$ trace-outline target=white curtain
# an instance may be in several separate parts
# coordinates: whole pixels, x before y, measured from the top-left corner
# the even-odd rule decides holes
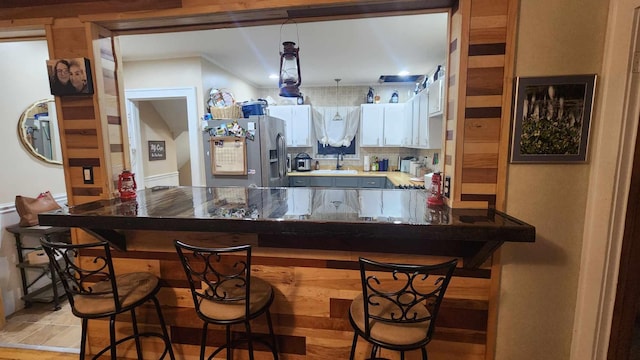
[[[360,116],[360,107],[356,106],[343,106],[339,107],[323,106],[314,106],[312,109],[312,120],[317,140],[325,146],[329,145],[335,147],[345,146],[349,147],[354,138],[358,128]],[[341,121],[332,121],[338,111],[343,120]]]

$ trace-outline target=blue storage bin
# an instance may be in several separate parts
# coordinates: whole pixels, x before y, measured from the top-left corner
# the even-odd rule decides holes
[[[264,115],[265,111],[266,103],[262,101],[255,101],[253,102],[248,102],[242,105],[242,110],[244,118],[247,118],[252,115]]]

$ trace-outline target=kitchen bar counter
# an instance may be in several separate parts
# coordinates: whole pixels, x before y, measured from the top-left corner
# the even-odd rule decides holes
[[[406,190],[307,188],[235,188],[159,187],[139,191],[134,201],[103,200],[39,215],[40,224],[73,227],[74,243],[94,242],[96,237],[110,241],[118,250],[112,252],[116,272],[149,271],[161,278],[162,287],[158,295],[178,359],[198,358],[202,321],[196,316],[187,282],[173,244],[175,238],[198,246],[217,247],[252,244],[252,271],[274,286],[275,298],[272,313],[281,356],[287,359],[348,359],[353,332],[347,316],[351,300],[361,293],[358,257],[396,263],[433,264],[456,258],[460,260],[440,311],[438,329],[430,348],[430,359],[450,359],[483,360],[490,326],[490,309],[494,309],[494,273],[490,255],[505,242],[534,242],[535,228],[498,211],[470,209],[430,208],[426,206],[426,192],[422,190]],[[90,350],[94,354],[108,338],[108,320],[90,320],[88,333]],[[143,345],[146,353],[160,355],[164,346],[159,342],[156,346]],[[372,349],[361,342],[357,350],[357,358],[364,358]],[[224,337],[224,328],[210,328],[211,338]],[[258,333],[266,332],[266,323],[258,319],[253,328]],[[88,261],[100,253],[84,251],[78,261]],[[272,358],[270,353],[259,351],[255,360],[267,360]],[[129,347],[127,357],[136,358],[135,347]],[[144,313],[139,318],[154,319],[153,313]]]
[[[460,257],[464,259],[464,268],[478,267],[504,242],[535,242],[535,227],[493,209],[452,209],[445,207],[426,207],[427,192],[420,190],[338,189],[304,188],[248,188],[158,187],[139,191],[136,200],[124,201],[117,199],[98,201],[39,215],[40,224],[53,226],[82,228],[91,234],[107,240],[120,250],[127,250],[127,239],[122,230],[154,230],[241,233],[257,234],[259,247],[351,251],[386,252]]]

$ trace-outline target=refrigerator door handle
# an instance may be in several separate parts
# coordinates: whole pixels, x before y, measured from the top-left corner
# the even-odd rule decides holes
[[[284,179],[284,177],[286,173],[286,144],[284,136],[278,133],[278,176],[280,180]]]

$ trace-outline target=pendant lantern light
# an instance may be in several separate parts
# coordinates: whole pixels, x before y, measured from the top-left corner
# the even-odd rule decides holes
[[[338,109],[339,104],[338,85],[341,79],[334,79],[336,82],[336,113],[334,117],[333,116],[333,121],[343,121],[343,119],[340,115]]]
[[[299,47],[296,47],[296,43],[292,41],[284,41],[282,44],[282,49],[280,52],[280,68],[279,79],[280,97],[301,97],[299,86],[301,85],[301,78],[299,56]],[[290,19],[281,25],[280,32],[280,38],[282,38],[282,28]],[[296,25],[296,32],[297,30],[297,23]]]

